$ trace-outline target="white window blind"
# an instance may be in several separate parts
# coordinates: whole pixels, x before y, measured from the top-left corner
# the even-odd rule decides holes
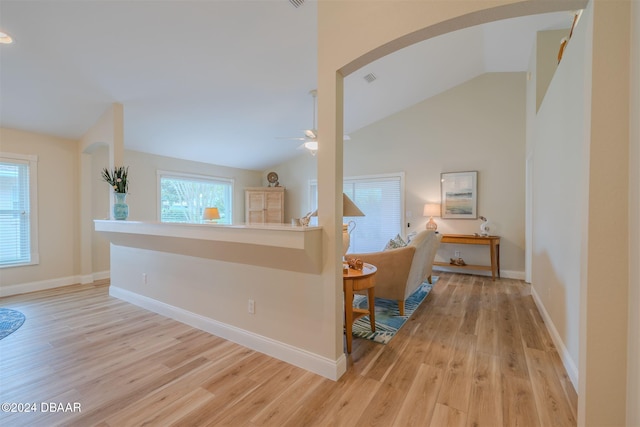
[[[36,156],[27,156],[4,153],[0,153],[0,267],[6,267],[38,263],[36,226],[35,207],[36,195],[35,191],[37,160]]]
[[[360,253],[381,251],[389,241],[398,234],[402,234],[404,220],[403,209],[404,201],[403,197],[404,177],[402,173],[390,174],[345,178],[343,182],[343,191],[365,215],[364,217],[344,217],[344,223],[354,221],[355,227],[350,236],[350,247],[347,253]],[[310,181],[310,200],[311,210],[315,210],[317,206],[317,181]]]
[[[158,171],[158,183],[160,204],[159,211],[160,222],[201,223],[204,209],[208,207],[217,207],[221,217],[216,223],[223,224],[232,224],[232,205],[233,179],[170,172]]]

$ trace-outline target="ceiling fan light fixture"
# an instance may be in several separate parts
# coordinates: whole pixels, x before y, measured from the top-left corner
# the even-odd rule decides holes
[[[1,31],[0,32],[0,44],[11,44],[13,41],[12,37],[6,33]]]
[[[308,141],[303,144],[306,149],[313,155],[315,155],[318,149],[318,141],[316,140],[312,140],[314,141]]]

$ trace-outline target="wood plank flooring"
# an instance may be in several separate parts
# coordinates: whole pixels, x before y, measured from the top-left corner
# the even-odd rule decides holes
[[[346,374],[335,382],[108,296],[108,282],[73,286],[0,299],[0,306],[21,310],[28,319],[18,331],[0,341],[0,401],[37,405],[35,413],[0,412],[0,425],[7,426],[337,426],[491,426],[576,426],[577,397],[534,303],[526,282],[450,273],[442,273],[432,292],[387,346],[355,338]],[[80,403],[80,412],[42,412],[41,402]]]

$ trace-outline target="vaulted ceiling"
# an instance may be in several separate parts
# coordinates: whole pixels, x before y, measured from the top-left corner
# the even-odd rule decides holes
[[[43,1],[1,0],[0,5],[0,29],[14,37],[14,44],[0,46],[0,125],[78,140],[114,101],[124,105],[126,149],[260,171],[300,154],[298,141],[279,138],[300,136],[313,124],[313,100],[308,92],[316,87],[317,72],[316,2],[307,2],[296,8],[286,0],[270,1]],[[345,79],[345,130],[347,134],[486,72],[526,71],[537,31],[571,27],[572,14],[561,12],[506,20],[454,32],[408,47],[362,68]],[[375,74],[375,80],[369,83],[364,76]]]

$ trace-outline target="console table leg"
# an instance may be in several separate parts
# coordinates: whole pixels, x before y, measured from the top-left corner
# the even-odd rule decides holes
[[[496,277],[496,249],[494,244],[490,244],[490,250],[491,264],[492,280],[495,281]]]

